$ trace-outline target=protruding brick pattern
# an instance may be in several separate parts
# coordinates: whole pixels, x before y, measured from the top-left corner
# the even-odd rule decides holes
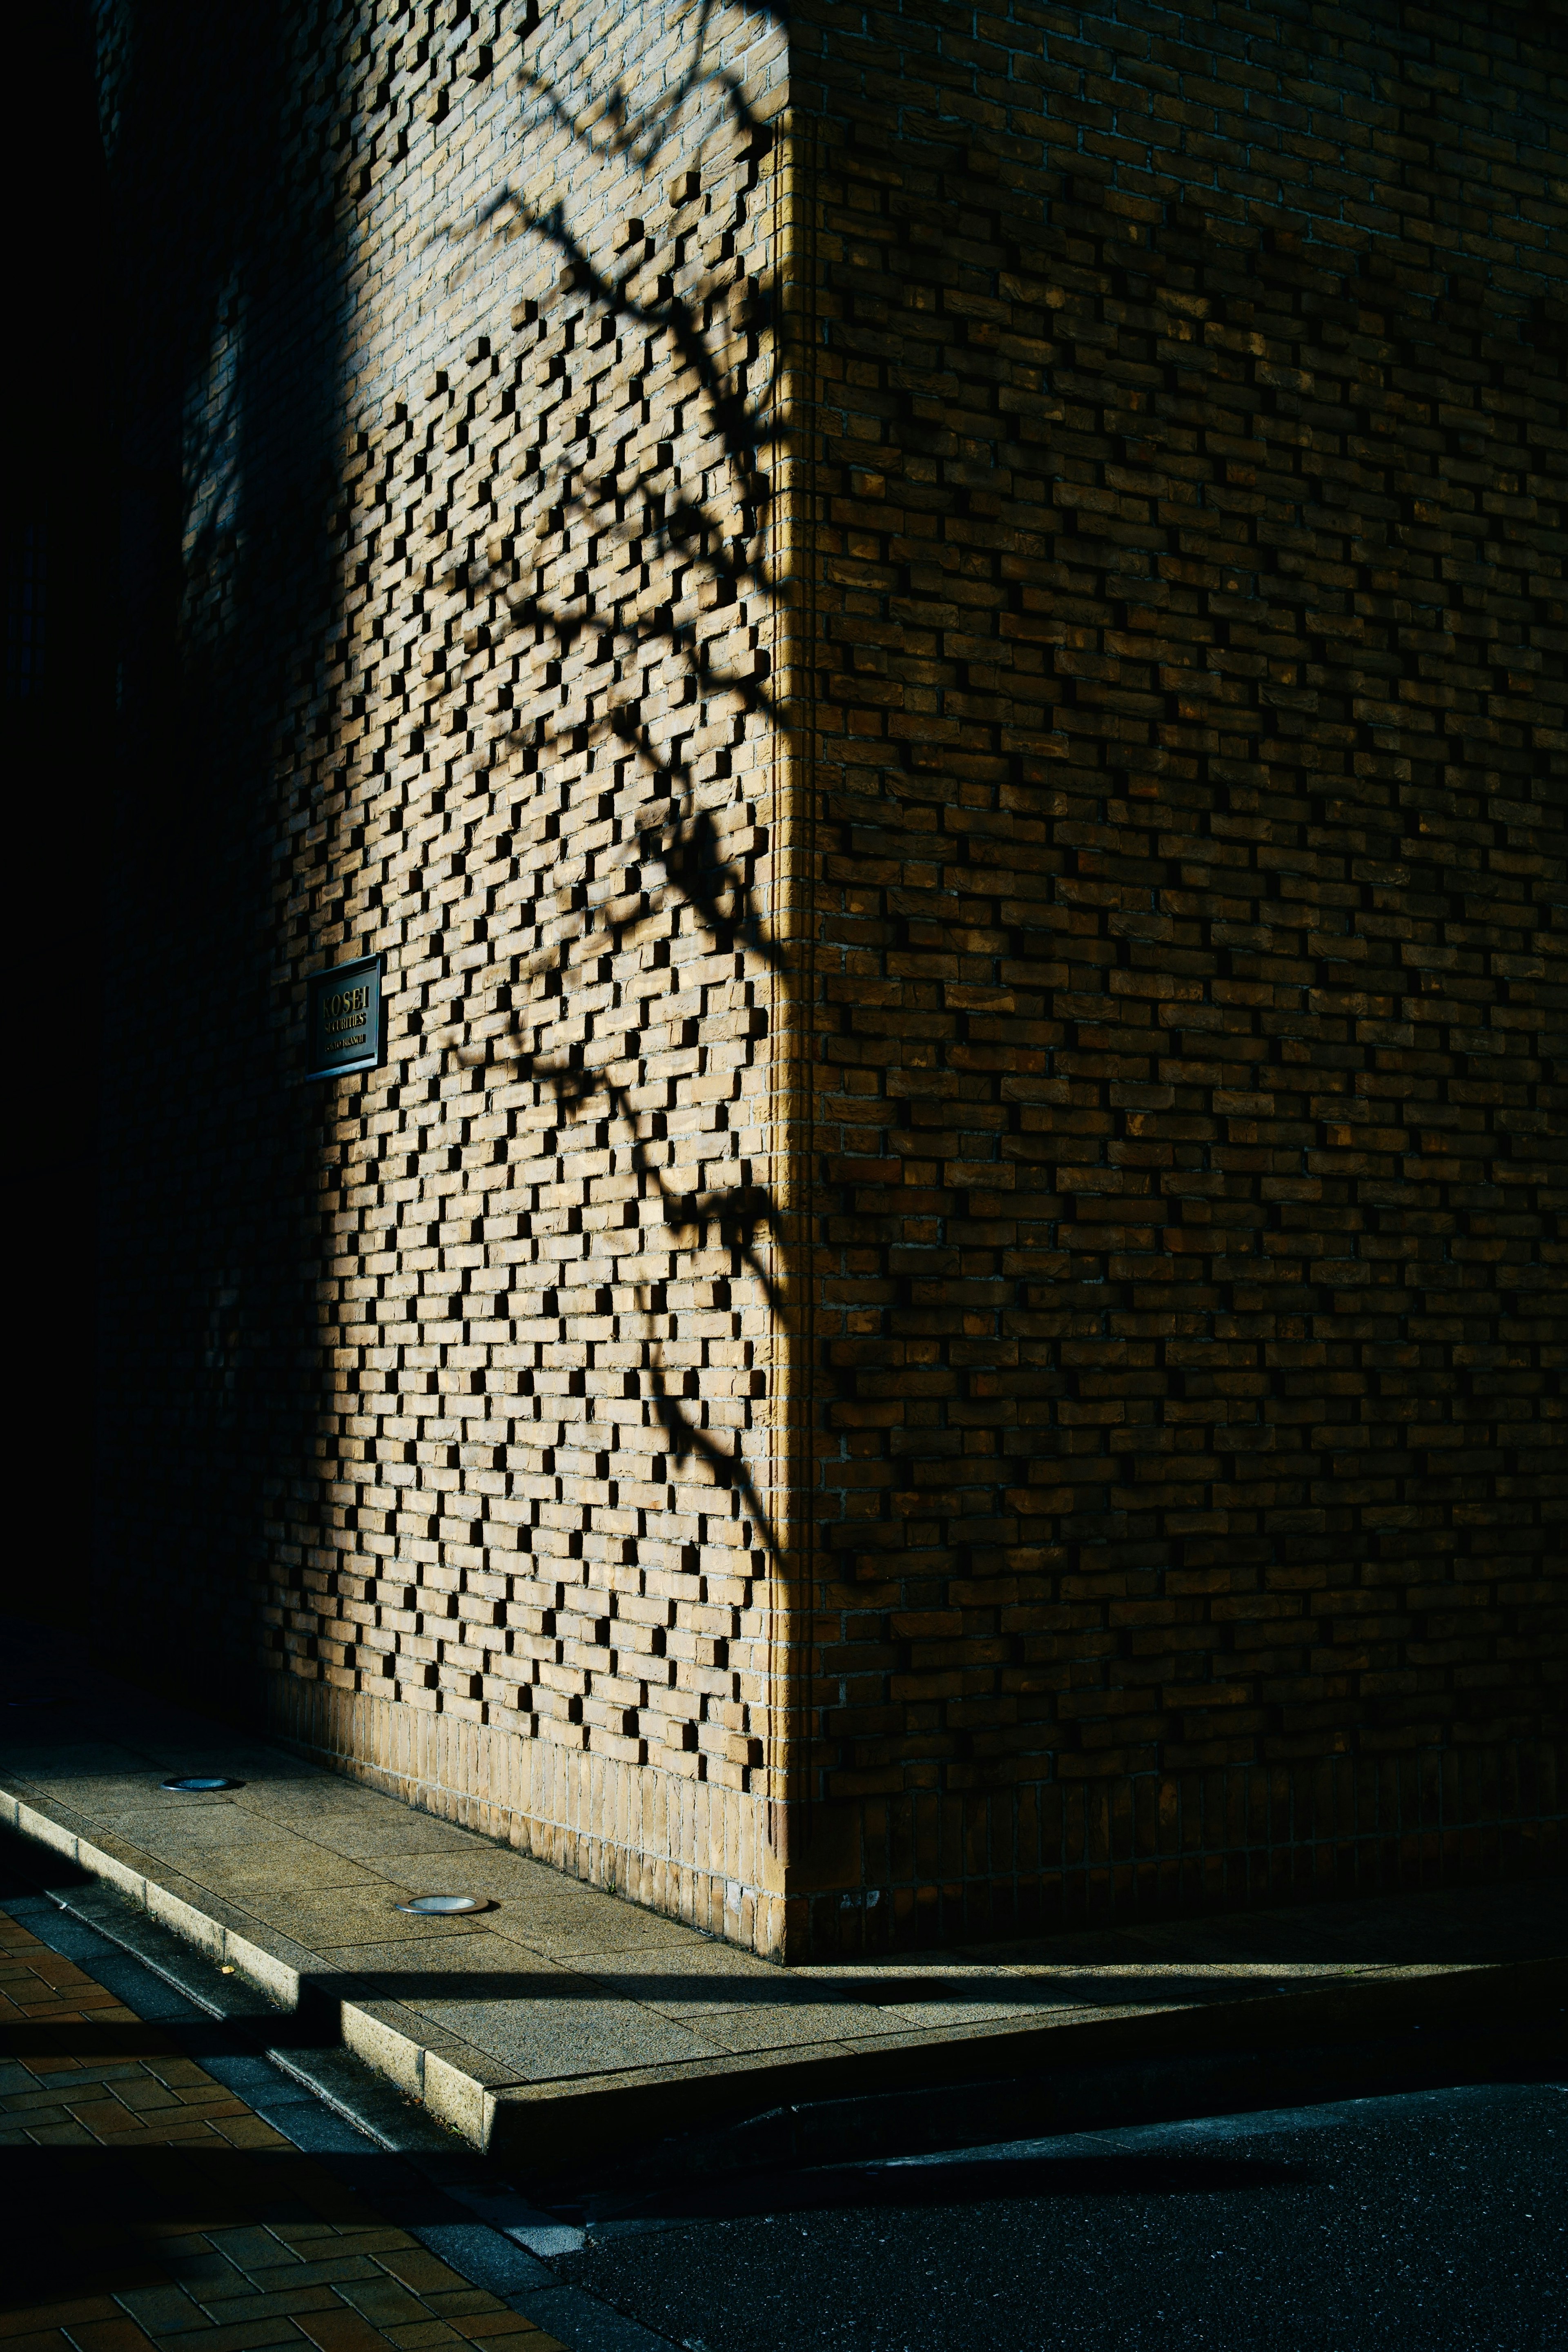
[[[416,386],[386,392],[358,439],[340,525],[347,624],[318,668],[316,708],[334,710],[327,763],[302,745],[289,784],[353,853],[299,961],[379,948],[395,958],[387,1072],[341,1092],[327,1133],[322,1203],[335,1217],[323,1298],[341,1393],[321,1431],[331,1466],[304,1510],[285,1513],[269,1612],[275,1651],[329,1685],[744,1796],[763,1759],[768,1670],[767,1281],[757,1253],[772,1172],[766,1056],[773,951],[759,910],[774,749],[765,722],[773,616],[759,574],[769,489],[758,445],[773,356],[753,269],[768,267],[769,138],[719,126],[700,152],[674,139],[659,158],[668,187],[604,164],[552,226],[542,165],[494,222],[559,274]],[[631,68],[658,80],[661,49]],[[562,171],[584,142],[559,141]]]
[[[783,1706],[773,1580],[788,1516],[773,1260],[787,1139],[775,1079],[784,908],[769,836],[780,785],[777,334],[782,37],[757,15],[612,10],[531,26],[515,11],[384,12],[344,10],[288,152],[300,220],[237,213],[202,278],[220,290],[212,357],[187,386],[181,697],[197,676],[247,720],[245,748],[209,736],[197,751],[242,808],[224,886],[257,939],[242,1036],[256,1097],[226,1103],[219,1181],[195,1200],[164,1154],[137,1040],[114,1139],[147,1191],[125,1200],[118,1364],[156,1328],[169,1339],[140,1399],[127,1366],[110,1436],[110,1603],[142,1600],[112,1581],[162,1527],[173,1592],[190,1599],[184,1651],[272,1667],[271,1718],[311,1747],[631,1892],[766,1945],[755,1831]],[[301,479],[292,547],[257,560],[253,484],[281,459],[289,397],[258,429],[250,373],[299,367],[305,321],[280,294],[263,318],[253,288],[326,222],[342,331],[319,492]],[[385,1066],[289,1097],[281,1083],[304,1068],[308,975],[372,952],[385,958]],[[216,944],[186,908],[141,949],[134,1019],[191,988]],[[137,255],[154,301],[191,326],[163,248]],[[199,1065],[192,1128],[214,1147],[212,1095],[243,1081]],[[243,1395],[260,1327],[284,1398]],[[122,110],[153,104],[131,57]]]

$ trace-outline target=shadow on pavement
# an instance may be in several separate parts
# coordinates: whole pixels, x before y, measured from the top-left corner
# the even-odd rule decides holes
[[[0,2206],[10,2242],[0,2285],[0,2310],[21,2309],[51,2296],[111,2293],[166,2279],[170,2238],[226,2227],[273,2223],[363,2222],[369,2219],[354,2192],[374,2199],[378,2174],[384,2174],[399,2203],[405,2202],[410,2173],[394,2158],[364,2160],[364,2180],[343,2181],[341,2158],[329,2170],[295,2150],[248,2151],[215,2146],[210,2136],[191,2145],[129,2150],[100,2146],[22,2147],[0,2149]]]
[[[625,2000],[650,2009],[782,2010],[846,2003],[866,2008],[978,2006],[986,2009],[1155,2007],[1220,2001],[1286,1989],[1291,1977],[1289,1964],[1242,1987],[1234,1975],[1168,1968],[1163,1973],[1121,1964],[1126,1973],[1091,1969],[1030,1979],[944,1975],[935,1968],[889,1964],[873,1973],[795,1977],[781,1969],[754,1973],[626,1966],[618,1954],[585,1952],[568,1966],[543,1958],[537,1970],[526,1965],[527,1946],[517,1942],[521,1967],[463,1966],[457,1953],[437,1966],[344,1968],[311,1976],[299,2011],[279,2014],[268,2036],[280,2047],[316,2048],[337,2041],[340,2001],[397,2000],[416,2009],[452,2003],[574,2003]],[[47,1888],[62,1894],[100,1884],[64,1857],[0,1830],[0,1903]],[[139,2046],[112,2038],[127,2029],[106,2025],[86,2028],[78,2047],[94,2055],[140,2055]],[[421,1937],[422,1951],[475,1941],[462,1927]],[[237,2046],[221,2038],[182,2044],[193,2053]],[[1294,1989],[1318,1990],[1324,1978],[1302,1977]],[[398,1924],[388,1903],[388,1936]],[[481,1939],[487,1954],[496,1948],[493,1937]]]
[[[424,2181],[395,2156],[333,2157],[327,2165],[291,2150],[250,2151],[213,2147],[210,2140],[197,2146],[135,2149],[96,2147],[29,2147],[0,2150],[0,2205],[12,2242],[0,2291],[0,2310],[15,2310],[54,2295],[116,2292],[164,2278],[170,2238],[237,2227],[314,2221],[364,2222],[368,2207],[405,2230],[451,2218],[451,2208],[436,2184]],[[847,2168],[801,2175],[695,2183],[639,2202],[636,2218],[647,2221],[700,2221],[850,2208],[908,2210],[1052,2198],[1181,2197],[1298,2185],[1321,2177],[1306,2167],[1236,2157],[1107,2155],[1104,2158],[1065,2158],[859,2171]]]
[[[935,2164],[863,2170],[848,2167],[677,2185],[596,2218],[662,2224],[683,2219],[708,2221],[810,2211],[860,2210],[903,2211],[1058,2198],[1176,2197],[1263,2189],[1316,2182],[1323,2177],[1315,2168],[1260,2158],[1175,2154],[1121,2155],[1110,2152],[1101,2158],[1081,2156]]]

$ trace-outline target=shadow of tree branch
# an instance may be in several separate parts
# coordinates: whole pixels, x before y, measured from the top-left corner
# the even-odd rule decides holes
[[[570,221],[563,195],[540,206],[509,183],[475,216],[473,234],[534,239],[560,260],[552,296],[525,309],[539,335],[542,385],[565,387],[537,412],[535,442],[512,468],[535,512],[533,561],[509,541],[453,553],[448,576],[491,598],[496,629],[534,638],[534,660],[560,704],[507,730],[537,764],[609,743],[623,747],[653,779],[656,808],[637,820],[627,887],[616,898],[562,907],[560,933],[523,961],[531,1007],[511,1011],[504,1034],[447,1044],[459,1066],[492,1066],[548,1091],[564,1119],[596,1112],[628,1135],[630,1169],[681,1249],[722,1248],[734,1274],[750,1273],[771,1315],[783,1305],[768,1249],[783,1226],[777,1202],[755,1181],[697,1190],[669,1181],[630,1090],[575,1045],[563,1055],[545,1048],[539,1005],[563,995],[573,971],[630,943],[645,926],[683,907],[719,952],[738,950],[776,974],[788,963],[761,919],[750,864],[731,856],[693,777],[691,742],[716,726],[780,723],[765,652],[742,637],[740,655],[721,661],[710,640],[736,643],[721,616],[744,601],[773,597],[764,556],[774,491],[767,457],[780,441],[764,391],[752,397],[745,376],[779,323],[779,284],[731,267],[659,270],[653,239],[629,221],[631,258],[619,268],[598,264]],[[718,0],[699,0],[680,73],[640,108],[624,76],[598,97],[579,98],[568,85],[593,62],[574,53],[550,77],[525,67],[519,86],[586,155],[617,157],[645,174],[704,93],[718,92],[736,164],[755,173],[773,143],[731,72],[711,56]],[[676,375],[669,413],[710,446],[700,490],[681,484],[671,436],[627,464],[632,427],[602,449],[584,424],[571,355],[616,337],[663,345]],[[649,1405],[677,1466],[696,1461],[742,1500],[775,1558],[778,1541],[738,1442],[731,1453],[694,1419],[664,1370],[649,1290],[643,1287]],[[595,551],[622,545],[641,561],[619,575],[647,581],[649,562],[668,569],[668,592],[607,597],[595,581]],[[666,665],[658,717],[640,708],[647,686],[626,673]]]

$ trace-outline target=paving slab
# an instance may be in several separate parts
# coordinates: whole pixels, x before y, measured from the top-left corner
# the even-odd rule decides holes
[[[79,1702],[0,1710],[0,1820],[99,1877],[350,2047],[469,2141],[527,2165],[626,2140],[711,2129],[779,2105],[920,2091],[1056,2069],[1137,2062],[1224,2047],[1313,2042],[1562,2006],[1568,1979],[1568,1899],[1552,1884],[1453,1890],[1057,1936],[1026,1942],[785,1969],[257,1740],[100,1678]],[[478,1895],[489,1907],[463,1917],[417,1917],[398,1909],[412,1895]],[[201,1795],[163,1790],[163,1780],[195,1771],[226,1774],[240,1785]]]

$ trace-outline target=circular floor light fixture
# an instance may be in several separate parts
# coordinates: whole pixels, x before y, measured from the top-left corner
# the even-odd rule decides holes
[[[414,1897],[395,1906],[400,1912],[424,1916],[443,1916],[474,1913],[489,1907],[486,1899],[466,1895],[432,1895]]]
[[[192,1793],[210,1793],[241,1787],[245,1784],[237,1779],[222,1776],[205,1776],[194,1775],[167,1779],[160,1784],[165,1790]]]

